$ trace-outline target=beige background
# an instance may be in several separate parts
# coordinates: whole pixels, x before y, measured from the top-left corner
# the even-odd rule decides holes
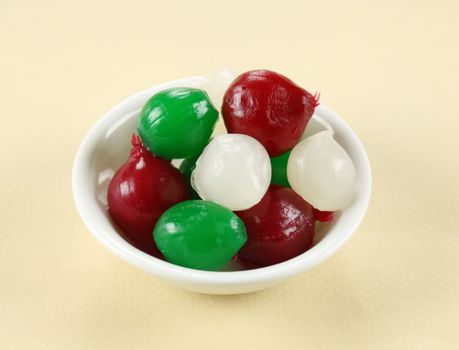
[[[459,349],[459,143],[458,139],[459,117],[459,1],[279,1],[277,6],[266,1],[96,1],[82,0],[73,2],[0,0],[0,128],[0,349],[400,349]],[[167,80],[211,72],[226,65],[241,70],[265,67],[284,73],[308,89],[322,91],[322,100],[344,116],[366,145],[374,173],[374,192],[367,217],[352,240],[337,254],[318,267],[275,288],[254,294],[224,297],[199,295],[177,290],[119,260],[99,245],[80,221],[71,196],[71,164],[80,141],[92,124],[110,107],[136,91]]]

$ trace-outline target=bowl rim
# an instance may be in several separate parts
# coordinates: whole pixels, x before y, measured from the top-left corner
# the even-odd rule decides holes
[[[299,273],[320,263],[335,253],[352,235],[363,219],[367,210],[371,194],[372,178],[369,160],[363,144],[347,123],[335,112],[321,102],[318,115],[331,124],[334,128],[338,127],[347,135],[347,139],[352,143],[359,159],[360,169],[364,175],[363,182],[357,199],[358,203],[358,213],[343,235],[338,240],[322,241],[306,252],[294,258],[275,265],[251,270],[235,271],[204,271],[178,266],[151,256],[139,250],[123,240],[115,240],[98,225],[90,210],[90,202],[96,200],[89,189],[90,180],[87,175],[90,170],[93,157],[101,140],[113,123],[124,116],[132,106],[137,105],[158,91],[175,86],[198,86],[206,80],[202,75],[159,84],[143,90],[123,100],[108,111],[89,129],[79,147],[74,160],[72,171],[72,191],[76,207],[82,220],[95,238],[113,253],[129,263],[141,269],[170,281],[179,283],[234,286],[250,284],[262,284],[286,278]]]

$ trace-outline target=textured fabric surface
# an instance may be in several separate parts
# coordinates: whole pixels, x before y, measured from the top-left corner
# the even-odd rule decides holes
[[[457,134],[459,126],[459,51],[456,39],[459,32],[459,1],[285,1],[271,4],[267,1],[128,1],[0,1],[0,91],[1,145],[0,173],[0,349],[454,349],[459,349],[459,142]],[[345,118],[366,144],[374,175],[374,190],[368,214],[354,237],[337,254],[319,266],[272,289],[248,295],[219,297],[194,294],[178,290],[114,257],[94,239],[78,217],[71,195],[71,164],[82,137],[104,112],[130,94],[163,81],[212,72],[226,65],[240,71],[263,67],[281,72],[311,91],[321,91],[323,100]]]

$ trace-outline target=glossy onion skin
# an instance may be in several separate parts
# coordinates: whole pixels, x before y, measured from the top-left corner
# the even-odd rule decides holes
[[[300,139],[318,103],[314,96],[282,75],[268,70],[253,70],[242,74],[236,78],[225,93],[222,108],[222,113],[228,133],[240,133],[254,137],[266,148],[270,156],[274,157],[286,152],[294,147]]]
[[[329,131],[322,131],[305,139],[295,146],[290,155],[287,166],[287,174],[288,180],[292,188],[303,198],[316,208],[322,211],[334,211],[346,208],[352,200],[356,185],[356,172],[352,160],[342,146],[333,138],[333,134]]]
[[[156,157],[141,145],[140,139],[133,137],[133,148],[129,158],[123,166],[116,172],[109,185],[107,196],[109,214],[122,231],[125,239],[137,248],[151,255],[160,256],[159,252],[153,240],[153,230],[157,220],[163,212],[176,203],[189,199],[189,192],[185,180],[178,170],[171,165],[169,161]]]
[[[201,198],[212,201],[234,211],[248,209],[260,201],[269,187],[271,179],[271,168],[269,156],[264,147],[255,138],[242,134],[227,134],[217,136],[210,142],[196,162],[196,166],[191,176],[191,184]]]
[[[282,262],[300,255],[312,246],[315,220],[313,207],[305,201],[291,189],[272,185],[260,203],[247,210],[236,212],[246,225],[248,240],[239,252],[237,258],[240,263],[247,267],[264,267]]]
[[[212,133],[218,118],[218,112],[212,104],[206,92],[200,89],[184,88],[172,88],[158,92],[147,101],[140,113],[138,127],[138,131],[143,143],[154,154],[165,159],[179,159],[191,157],[200,153],[207,143]]]
[[[159,219],[154,230],[154,238],[158,247],[169,262],[185,267],[204,270],[216,270],[226,265],[247,240],[246,230],[243,222],[231,211],[215,203],[202,200],[190,200],[178,204],[167,210]]]

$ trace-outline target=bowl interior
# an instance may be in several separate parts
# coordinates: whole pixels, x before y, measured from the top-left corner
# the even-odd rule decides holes
[[[76,203],[81,216],[94,235],[113,252],[137,266],[170,279],[169,270],[179,273],[192,274],[196,277],[211,278],[215,281],[217,275],[224,279],[231,275],[250,279],[258,272],[268,276],[289,268],[289,274],[293,274],[296,270],[313,266],[332,254],[347,240],[363,218],[369,199],[371,187],[371,175],[367,157],[363,147],[357,137],[342,119],[331,110],[322,104],[316,110],[315,115],[308,127],[317,131],[323,128],[320,122],[321,118],[331,125],[335,133],[335,138],[348,153],[355,165],[358,185],[352,204],[343,211],[338,213],[332,223],[316,226],[315,246],[300,256],[283,263],[261,269],[242,271],[234,264],[229,265],[221,272],[197,271],[173,265],[150,256],[138,250],[125,241],[119,234],[119,230],[113,223],[106,210],[106,193],[109,182],[115,172],[127,159],[131,145],[131,136],[136,130],[138,116],[141,108],[148,98],[156,92],[166,88],[177,86],[198,87],[205,88],[205,78],[197,77],[160,85],[143,91],[125,100],[102,117],[90,131],[81,145],[74,163],[73,188]],[[226,133],[221,116],[214,134]],[[173,163],[178,164],[180,159]]]

